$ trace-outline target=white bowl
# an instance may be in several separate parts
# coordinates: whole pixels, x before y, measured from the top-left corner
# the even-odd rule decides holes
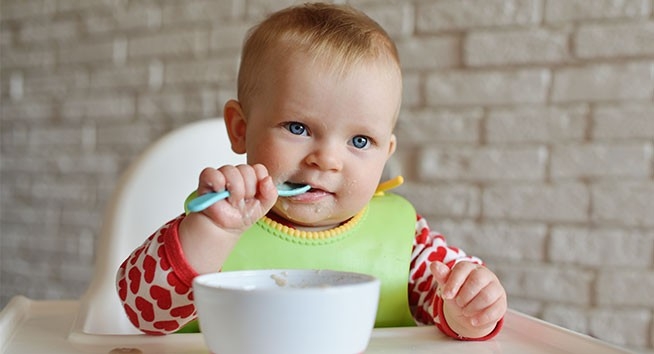
[[[193,281],[194,298],[203,335],[210,350],[218,354],[351,354],[364,352],[368,344],[375,320],[379,298],[380,282],[377,278],[364,274],[326,270],[305,270],[277,269],[273,270],[254,270],[214,273],[198,276]]]

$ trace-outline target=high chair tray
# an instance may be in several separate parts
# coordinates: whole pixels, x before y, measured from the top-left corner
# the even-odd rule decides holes
[[[201,334],[176,334],[164,336],[129,335],[94,335],[70,332],[73,323],[79,307],[79,301],[36,301],[20,296],[13,298],[0,314],[0,352],[5,354],[42,353],[57,354],[62,353],[121,353],[125,354],[146,353],[167,353],[204,354],[209,353]],[[374,330],[366,353],[389,353],[397,354],[420,353],[445,353],[454,352],[462,354],[497,353],[530,353],[534,354],[557,353],[583,353],[606,354],[631,353],[626,350],[602,342],[587,336],[570,331],[517,312],[510,310],[505,319],[505,327],[495,339],[483,342],[461,342],[446,337],[433,327],[386,328]],[[131,352],[123,348],[135,348]]]

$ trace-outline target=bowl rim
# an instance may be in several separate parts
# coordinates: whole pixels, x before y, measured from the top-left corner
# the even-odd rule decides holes
[[[196,276],[192,282],[194,288],[202,287],[200,288],[230,291],[246,291],[267,292],[296,291],[300,290],[305,291],[328,291],[338,289],[353,288],[380,284],[380,280],[375,276],[370,274],[348,271],[329,269],[307,269],[285,268],[272,268],[268,269],[254,269],[212,272]],[[257,287],[250,288],[243,286],[218,286],[207,283],[212,279],[219,277],[226,277],[230,278],[251,276],[267,274],[284,274],[288,275],[292,273],[299,274],[313,273],[322,274],[341,274],[358,280],[354,282],[340,285],[328,286],[309,286],[305,287],[291,286]]]

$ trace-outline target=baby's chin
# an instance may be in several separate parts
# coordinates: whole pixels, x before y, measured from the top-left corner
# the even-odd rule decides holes
[[[290,208],[284,209],[276,205],[272,210],[276,217],[282,219],[283,223],[292,225],[296,229],[304,231],[321,231],[336,228],[352,217],[340,218],[325,218],[320,216],[319,213],[312,213],[309,215],[302,215],[294,212]]]

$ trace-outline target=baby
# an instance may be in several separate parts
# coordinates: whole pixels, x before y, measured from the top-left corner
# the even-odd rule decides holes
[[[238,79],[238,100],[229,100],[224,107],[224,117],[233,152],[247,155],[247,164],[206,169],[200,174],[197,195],[228,189],[231,196],[202,211],[179,216],[158,230],[121,265],[117,278],[118,292],[130,321],[145,333],[163,334],[177,331],[196,317],[191,282],[196,275],[223,270],[278,268],[338,269],[373,274],[382,280],[376,327],[434,324],[446,334],[455,338],[481,340],[491,338],[499,332],[507,306],[506,294],[497,277],[477,259],[446,243],[443,237],[432,230],[406,199],[378,188],[384,165],[396,149],[397,142],[393,131],[399,114],[402,94],[402,78],[396,46],[384,30],[366,15],[348,6],[315,3],[288,8],[275,13],[251,30],[245,42]],[[312,189],[295,197],[279,197],[276,186],[283,183],[308,184]]]

